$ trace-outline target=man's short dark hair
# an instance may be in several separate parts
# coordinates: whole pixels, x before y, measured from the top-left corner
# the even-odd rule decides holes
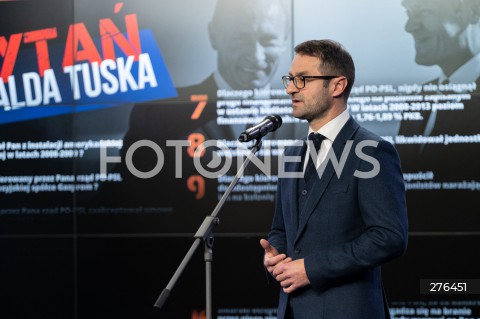
[[[320,63],[319,67],[325,74],[323,75],[341,75],[346,77],[348,82],[344,92],[345,101],[347,100],[351,91],[355,78],[355,68],[353,60],[351,56],[340,43],[332,40],[310,40],[299,44],[295,48],[295,53],[320,58]]]

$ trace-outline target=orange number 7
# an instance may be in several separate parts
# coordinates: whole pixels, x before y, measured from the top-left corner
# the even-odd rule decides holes
[[[194,111],[191,116],[192,121],[193,120],[198,120],[201,115],[207,103],[208,99],[208,95],[203,94],[201,95],[191,95],[190,100],[193,102],[198,102],[198,103]]]

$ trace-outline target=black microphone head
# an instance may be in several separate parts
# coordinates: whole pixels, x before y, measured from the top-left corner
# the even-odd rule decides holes
[[[272,132],[279,128],[282,124],[282,118],[278,115],[267,115],[262,122],[248,129],[241,134],[238,139],[241,142],[247,142],[251,140],[261,138],[267,134],[267,133]]]
[[[279,128],[282,124],[282,119],[279,115],[275,114],[273,114],[266,117],[266,119],[268,119],[272,121],[274,125],[272,129],[272,131],[273,131]]]

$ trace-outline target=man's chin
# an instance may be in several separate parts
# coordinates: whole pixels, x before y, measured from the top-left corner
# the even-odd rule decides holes
[[[238,82],[237,80],[236,86],[233,86],[231,87],[235,90],[247,90],[260,89],[266,87],[269,83],[269,81],[261,80],[249,80],[251,81],[246,81]]]
[[[296,118],[301,120],[305,120],[305,114],[302,113],[302,112],[295,110],[295,107],[292,111],[292,116]]]
[[[256,80],[252,81],[252,87],[255,88],[262,88],[266,87],[269,83],[269,81],[264,79],[260,79],[262,80]]]
[[[415,62],[419,65],[428,66],[432,66],[436,64],[432,61],[432,55],[421,53],[423,54],[418,54],[418,52],[415,58]]]
[[[237,70],[237,76],[236,83],[238,87],[244,90],[258,88],[264,88],[270,83],[271,77],[268,77],[266,73],[262,71],[252,72],[246,72],[243,70]]]

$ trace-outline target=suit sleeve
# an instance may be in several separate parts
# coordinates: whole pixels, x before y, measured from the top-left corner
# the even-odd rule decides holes
[[[286,254],[286,236],[285,227],[281,202],[281,182],[279,181],[277,186],[277,190],[275,204],[275,211],[272,223],[272,226],[269,234],[268,239],[271,245],[277,249],[280,254]]]
[[[305,257],[305,267],[309,280],[314,287],[322,290],[334,284],[367,270],[380,265],[402,255],[406,249],[408,234],[408,227],[405,197],[405,187],[399,158],[394,146],[383,140],[375,147],[370,147],[367,155],[377,160],[380,165],[379,173],[371,178],[358,178],[358,188],[354,209],[359,211],[364,223],[364,230],[359,236],[351,241],[328,248]],[[372,170],[372,164],[366,161],[361,160],[357,170],[364,172]]]

